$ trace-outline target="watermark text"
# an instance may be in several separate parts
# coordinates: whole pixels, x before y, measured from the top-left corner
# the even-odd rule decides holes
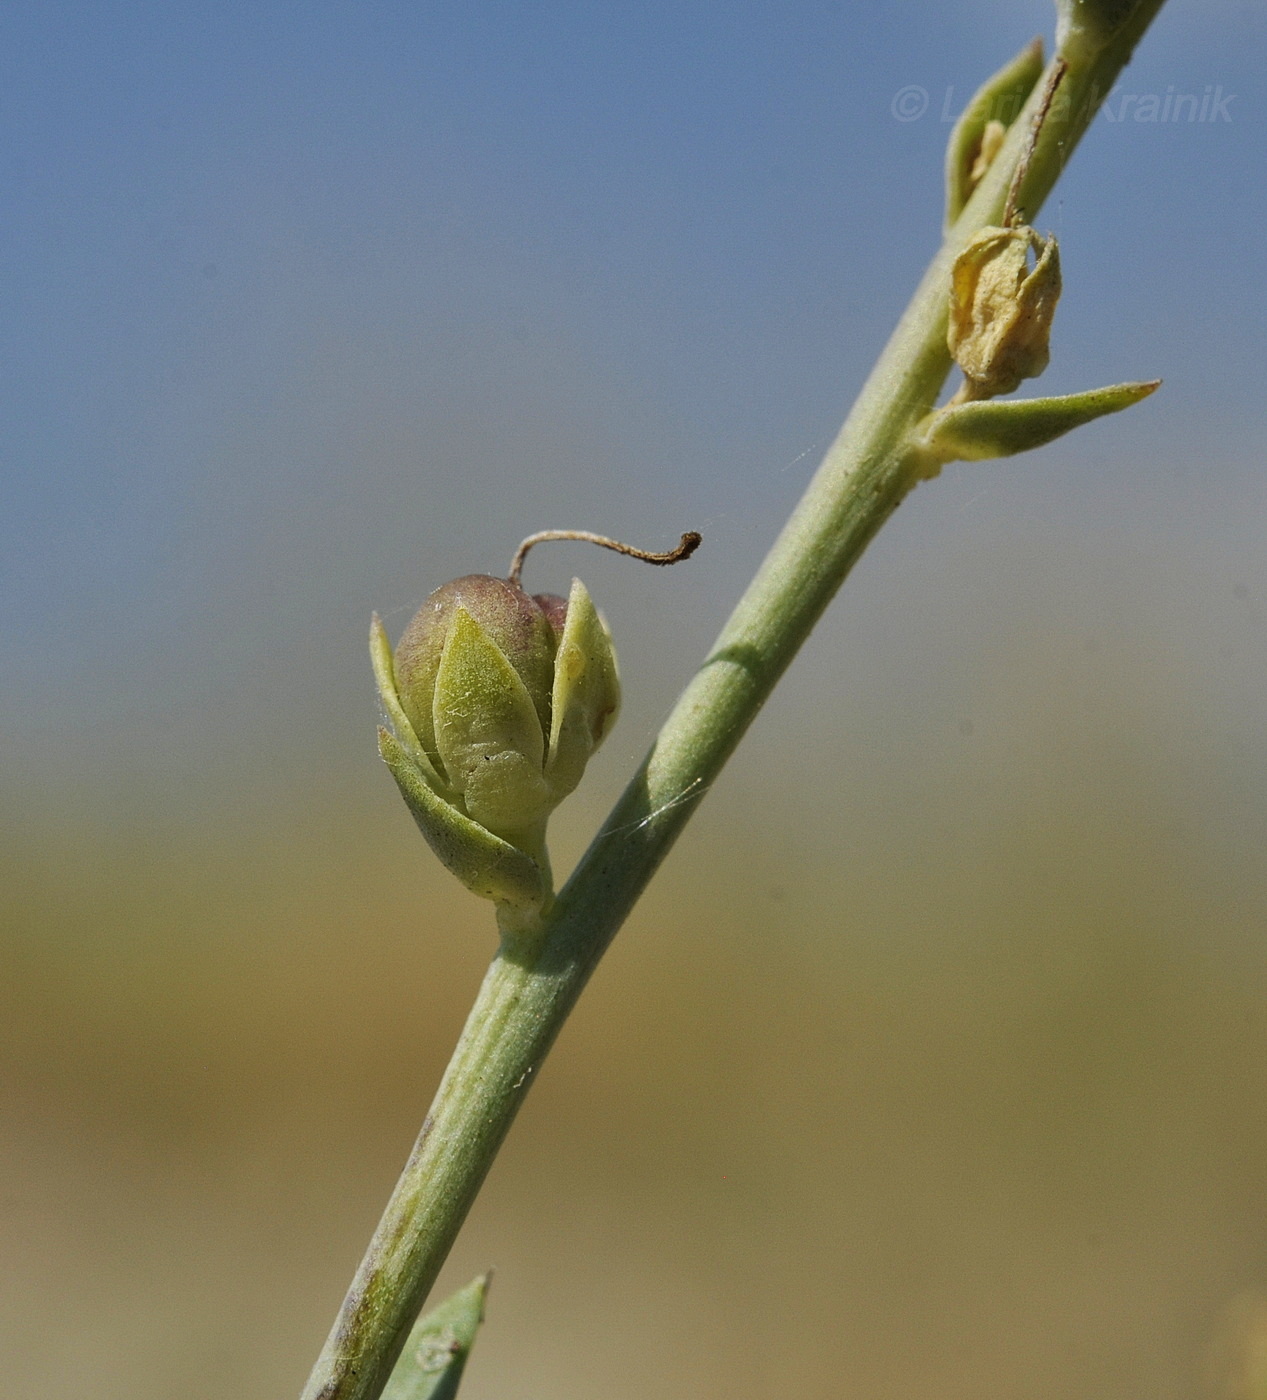
[[[1237,94],[1226,91],[1221,84],[1206,84],[1201,92],[1179,92],[1173,84],[1162,92],[1140,93],[1112,91],[1104,98],[1098,114],[1107,123],[1212,125],[1233,123]],[[917,84],[907,84],[894,93],[888,108],[894,121],[907,124],[922,120],[934,105],[928,90]],[[1009,126],[1018,114],[1022,102],[1013,95],[999,99],[985,116]],[[1076,114],[1068,97],[1058,91],[1046,118],[1047,125],[1070,121]],[[956,87],[946,86],[939,108],[939,121],[949,125],[958,119],[960,109],[956,97]],[[1091,107],[1099,103],[1099,94],[1093,92],[1087,100]]]

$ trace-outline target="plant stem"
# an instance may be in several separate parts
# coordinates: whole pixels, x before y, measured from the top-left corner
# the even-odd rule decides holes
[[[507,932],[478,996],[430,1112],[303,1395],[303,1400],[376,1400],[528,1087],[597,962],[664,856],[866,545],[919,479],[919,457],[910,445],[915,427],[934,405],[952,363],[945,342],[952,262],[979,227],[1000,223],[1015,171],[1026,161],[1014,198],[1025,217],[1033,216],[1163,0],[1145,0],[1122,32],[1098,55],[1071,60],[1059,86],[1065,102],[1058,119],[1054,106],[1030,151],[1033,118],[1051,85],[1054,63],[1011,128],[999,154],[938,251],[836,440],[707,659],[681,696],[640,769],[539,927]]]

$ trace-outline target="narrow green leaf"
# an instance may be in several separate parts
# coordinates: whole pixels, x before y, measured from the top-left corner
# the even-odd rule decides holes
[[[620,684],[610,636],[582,581],[573,579],[565,624],[556,655],[552,704],[552,723],[545,771],[554,799],[560,800],[577,787],[589,759],[613,725],[620,705]]]
[[[370,651],[373,671],[381,703],[402,746],[414,761],[428,782],[438,791],[444,791],[445,785],[441,782],[400,702],[396,683],[393,650],[381,620],[376,612],[372,616],[370,639]]]
[[[480,896],[520,908],[539,907],[548,893],[542,868],[528,854],[505,841],[465,815],[435,793],[401,743],[386,728],[378,728],[379,750],[426,840],[439,859],[467,888]]]
[[[483,1318],[484,1303],[491,1275],[485,1274],[450,1297],[416,1323],[382,1396],[382,1400],[452,1400],[456,1396],[466,1361]]]
[[[1045,445],[1066,433],[1100,417],[1126,409],[1152,394],[1162,381],[1127,383],[1072,395],[1018,400],[994,400],[970,402],[942,409],[927,419],[919,446],[941,464],[956,460],[983,460],[1008,456]]]
[[[1035,39],[980,87],[956,122],[949,139],[946,156],[947,226],[956,220],[984,171],[974,170],[983,154],[983,143],[988,140],[987,129],[993,123],[992,133],[1006,130],[1015,120],[1043,71],[1043,48],[1041,39]],[[987,148],[982,165],[988,166],[990,153]]]

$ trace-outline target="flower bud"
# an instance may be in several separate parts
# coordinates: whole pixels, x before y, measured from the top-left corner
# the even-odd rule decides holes
[[[549,722],[556,634],[540,604],[505,579],[476,574],[454,580],[433,591],[406,628],[395,650],[395,674],[400,701],[429,757],[443,774],[447,768],[440,746],[448,747],[452,761],[458,718],[443,706],[436,715],[436,687],[447,644],[458,628],[458,642],[449,649],[448,694],[456,684],[473,681],[469,668],[480,666],[479,657],[484,647],[492,647],[486,660],[494,695],[500,690],[493,678],[499,667],[508,667],[516,680],[505,677],[509,693],[526,698],[536,717],[536,749]],[[486,704],[470,714],[467,721],[478,729],[497,724]],[[525,720],[523,740],[533,746],[533,725]],[[495,735],[488,736],[496,749],[504,748]],[[514,723],[516,717],[508,711],[501,721]]]
[[[540,905],[549,894],[549,870],[544,845],[544,827],[550,811],[579,783],[588,759],[611,728],[619,705],[619,683],[609,635],[582,582],[574,580],[569,598],[527,595],[515,582],[473,574],[444,585],[428,598],[404,632],[394,655],[377,618],[370,642],[380,694],[395,733],[380,732],[380,748],[426,838],[445,864],[475,892],[513,906]]]
[[[1041,40],[1035,40],[978,89],[953,127],[948,143],[946,156],[947,226],[953,224],[997,155],[1007,130],[1016,119],[1043,71],[1043,50]]]
[[[987,227],[979,231],[956,260],[953,271],[947,345],[968,381],[971,397],[981,399],[1014,391],[1023,379],[1040,375],[1048,364],[1050,329],[1061,290],[1058,246],[1054,237],[1045,239],[1030,227],[1003,228]],[[1031,252],[1036,257],[1033,268],[1028,265]]]

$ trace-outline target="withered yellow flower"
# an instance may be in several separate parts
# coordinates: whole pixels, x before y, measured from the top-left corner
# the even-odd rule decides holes
[[[1058,246],[1054,237],[1044,238],[1029,226],[1012,228],[986,227],[979,231],[959,256],[953,268],[948,335],[949,349],[968,381],[969,397],[979,399],[1012,392],[1023,379],[1040,375],[1048,364],[1050,329],[1061,290]]]

